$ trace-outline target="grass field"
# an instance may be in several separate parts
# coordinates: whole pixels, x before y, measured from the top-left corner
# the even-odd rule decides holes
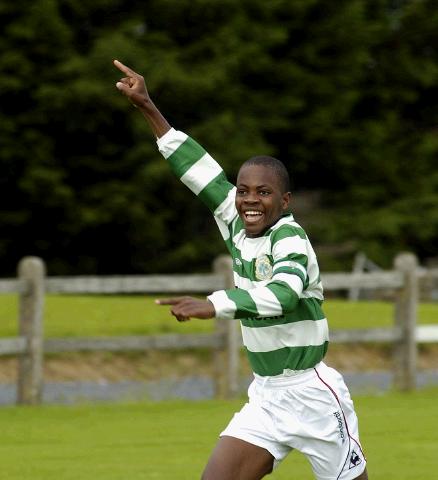
[[[0,419],[2,438],[0,445],[1,478],[9,480],[144,480],[192,480],[198,478],[220,431],[225,425],[234,411],[240,408],[242,401],[211,401],[198,402],[172,402],[100,405],[24,407],[9,407],[0,409]],[[362,441],[368,458],[368,471],[372,480],[432,480],[437,478],[438,424],[438,388],[407,394],[388,393],[383,396],[359,396],[355,401],[360,420]],[[301,454],[294,452],[269,478],[273,480],[299,479],[304,480],[313,478],[306,460]]]
[[[0,408],[0,421],[2,437],[0,444],[0,478],[11,480],[147,480],[192,480],[198,478],[220,431],[243,402],[210,400],[199,402],[174,402],[64,406],[14,407]],[[406,394],[389,393],[379,396],[358,396],[355,401],[360,420],[362,440],[369,460],[368,468],[371,480],[432,480],[437,477],[438,423],[438,388]],[[212,330],[212,321],[194,321],[181,325],[169,315],[167,308],[156,306],[152,298],[137,296],[47,296],[45,323],[46,336],[53,337],[207,332]],[[381,302],[350,302],[330,300],[326,302],[325,310],[332,328],[352,328],[387,327],[392,326],[393,304]],[[269,478],[276,480],[297,479],[304,480],[314,478],[303,455],[295,452]],[[15,336],[17,331],[17,296],[1,295],[0,300],[0,337]],[[419,323],[438,323],[438,304],[422,304],[419,308]]]
[[[115,335],[142,335],[168,333],[199,333],[212,331],[213,325],[212,321],[194,321],[181,325],[170,316],[168,307],[161,307],[154,304],[154,298],[141,296],[64,296],[48,295],[46,299],[45,314],[45,336],[52,337]],[[325,311],[332,329],[341,328],[357,328],[390,327],[393,323],[393,304],[382,302],[351,302],[339,300],[327,300],[325,304]],[[0,295],[0,337],[10,337],[17,335],[17,297],[13,295]],[[438,303],[419,305],[419,323],[438,323]]]

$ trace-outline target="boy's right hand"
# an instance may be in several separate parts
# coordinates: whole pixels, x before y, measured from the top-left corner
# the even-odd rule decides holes
[[[116,83],[116,87],[126,96],[135,107],[145,107],[151,100],[145,84],[144,78],[122,63],[118,60],[114,60],[114,65],[127,76],[122,78]]]

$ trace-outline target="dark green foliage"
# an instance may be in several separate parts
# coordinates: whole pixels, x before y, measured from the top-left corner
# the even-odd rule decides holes
[[[413,249],[423,258],[435,255],[438,226],[438,146],[436,102],[438,86],[438,13],[433,1],[345,0],[334,2],[319,0],[223,0],[150,0],[146,1],[98,0],[87,2],[76,0],[20,0],[0,3],[1,40],[0,47],[0,275],[12,275],[19,257],[32,253],[47,259],[50,273],[126,273],[208,269],[212,257],[223,249],[216,227],[205,208],[173,178],[155,148],[154,141],[142,118],[113,87],[119,76],[111,61],[116,57],[145,75],[151,95],[173,125],[193,135],[217,158],[233,180],[241,163],[252,155],[269,154],[280,157],[291,171],[296,191],[319,190],[321,201],[310,217],[297,218],[306,226],[316,246],[341,245],[342,256],[320,254],[323,268],[347,267],[356,248],[364,250],[376,261],[388,267],[394,253],[401,249]]]

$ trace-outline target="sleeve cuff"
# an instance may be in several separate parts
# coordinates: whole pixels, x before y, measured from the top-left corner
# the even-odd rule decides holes
[[[166,144],[166,143],[174,138],[176,131],[173,127],[164,134],[164,135],[159,138],[157,138],[156,142],[159,149]]]
[[[167,159],[171,155],[178,149],[180,145],[186,141],[188,137],[185,133],[172,128],[161,137],[157,139],[157,143],[158,149],[163,156]]]
[[[236,311],[236,304],[231,300],[229,298],[224,290],[220,290],[215,292],[206,298],[213,304],[216,312],[216,318],[229,319],[233,319]]]

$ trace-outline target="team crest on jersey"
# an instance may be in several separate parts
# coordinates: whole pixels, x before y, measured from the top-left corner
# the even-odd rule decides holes
[[[267,255],[262,255],[257,258],[255,262],[255,275],[258,280],[267,280],[272,278],[273,272],[273,268],[269,259]]]

